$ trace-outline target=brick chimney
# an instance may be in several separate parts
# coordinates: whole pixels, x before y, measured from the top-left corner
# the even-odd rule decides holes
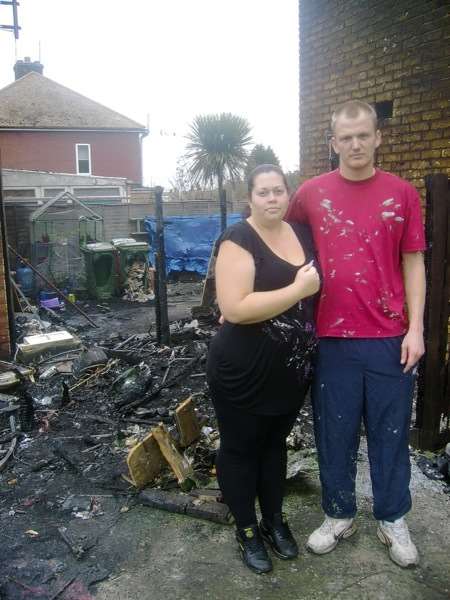
[[[30,72],[36,72],[42,75],[43,73],[43,65],[38,61],[33,61],[32,63],[30,57],[25,57],[23,61],[19,60],[14,64],[15,79],[17,80]]]

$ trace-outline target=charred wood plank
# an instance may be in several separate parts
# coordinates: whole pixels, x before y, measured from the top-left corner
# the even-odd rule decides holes
[[[137,488],[141,488],[150,483],[157,477],[163,468],[167,466],[166,460],[161,452],[159,445],[152,432],[140,442],[133,447],[129,452],[127,458],[127,464],[130,477],[126,478]]]
[[[149,489],[147,490],[143,490],[139,495],[139,499],[144,505],[180,514],[185,514],[188,500],[184,495],[164,491],[156,489]]]
[[[193,480],[193,471],[187,460],[176,448],[175,441],[165,427],[163,423],[153,429],[152,433],[158,444],[162,454],[176,476],[179,484],[182,485],[189,480]]]
[[[234,521],[229,510],[225,504],[209,502],[203,503],[186,495],[154,489],[146,489],[141,492],[138,497],[140,501],[143,505],[179,514],[184,514],[190,516],[207,520],[222,524],[230,524]]]
[[[193,517],[200,518],[222,524],[230,524],[233,522],[233,518],[227,505],[220,503],[208,502],[210,501],[204,502],[200,500],[194,500],[187,505],[186,514]]]
[[[188,446],[200,437],[200,433],[201,431],[199,422],[196,414],[192,396],[181,403],[175,410],[175,419],[180,438],[180,446],[184,448]]]

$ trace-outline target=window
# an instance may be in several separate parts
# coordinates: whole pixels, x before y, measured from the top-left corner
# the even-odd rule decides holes
[[[130,221],[135,225],[133,226],[132,224],[132,229],[133,229],[130,233],[130,235],[137,236],[147,235],[147,232],[145,228],[145,218],[131,218]]]
[[[393,114],[393,101],[380,101],[375,103],[375,109],[379,120],[384,120],[390,118],[392,118]]]
[[[120,188],[104,187],[100,186],[89,188],[73,188],[76,197],[89,204],[95,204],[99,205],[104,204],[121,204]]]
[[[35,196],[35,190],[33,189],[7,189],[7,187],[4,191],[4,195],[6,199],[13,198],[34,198]]]
[[[44,189],[44,194],[43,194],[45,198],[54,198],[60,194],[61,193],[65,191],[65,188],[48,188]]]
[[[145,219],[136,219],[136,232],[139,233],[145,233],[146,231],[144,223]]]
[[[116,197],[120,197],[120,188],[116,187],[109,187],[98,186],[92,187],[74,188],[74,194],[78,197],[82,198],[97,197],[109,197],[111,196]]]
[[[91,175],[91,159],[90,144],[76,144],[76,150],[77,172],[78,174],[82,174]]]

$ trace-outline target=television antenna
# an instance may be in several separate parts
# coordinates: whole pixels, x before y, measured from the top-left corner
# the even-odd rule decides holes
[[[21,28],[18,24],[18,10],[19,2],[16,0],[0,0],[0,5],[6,5],[12,7],[13,24],[0,24],[0,29],[13,32],[16,40],[18,40],[19,36],[19,32]]]

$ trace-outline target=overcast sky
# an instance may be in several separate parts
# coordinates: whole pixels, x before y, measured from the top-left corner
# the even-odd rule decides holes
[[[226,111],[246,117],[251,124],[254,142],[272,146],[286,171],[298,167],[298,0],[220,0],[20,0],[19,23],[22,29],[16,45],[13,34],[0,30],[0,88],[14,80],[13,66],[15,59],[30,56],[33,61],[41,58],[46,76],[145,125],[148,119],[150,133],[144,142],[144,184],[166,186],[175,173],[177,158],[183,153],[188,125],[196,115]],[[0,5],[0,24],[12,23],[12,8]]]

